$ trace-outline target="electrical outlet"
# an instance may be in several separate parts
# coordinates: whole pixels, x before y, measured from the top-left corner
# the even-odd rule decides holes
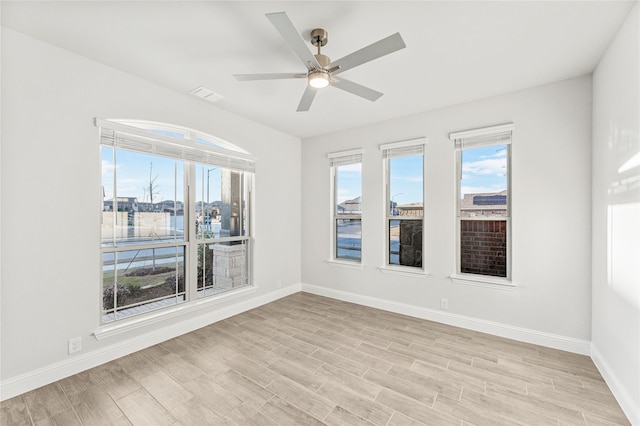
[[[440,308],[444,310],[448,310],[448,299],[444,298],[441,298]]]
[[[82,344],[81,337],[77,337],[69,339],[68,344],[68,353],[71,354],[80,351],[82,348]]]

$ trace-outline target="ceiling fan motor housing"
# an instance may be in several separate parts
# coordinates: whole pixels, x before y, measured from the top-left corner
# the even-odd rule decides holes
[[[328,41],[328,33],[325,29],[317,28],[311,31],[311,41],[312,45],[316,46],[320,45],[322,47],[326,45]]]

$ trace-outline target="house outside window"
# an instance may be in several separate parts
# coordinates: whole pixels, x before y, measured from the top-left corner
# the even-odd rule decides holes
[[[449,134],[455,144],[457,171],[456,187],[457,191],[457,274],[473,277],[485,277],[509,282],[511,278],[511,172],[510,161],[513,124],[502,125]]]
[[[101,235],[102,271],[102,324],[220,294],[251,285],[250,266],[250,194],[253,178],[254,162],[249,154],[211,136],[179,127],[147,122],[117,122],[96,119],[96,125],[100,127],[103,193]]]
[[[362,161],[363,149],[352,150],[328,154],[331,171],[331,203],[332,207],[331,222],[331,260],[358,263],[362,263]]]
[[[424,147],[427,139],[420,139],[384,144],[379,147],[383,152],[385,183],[385,226],[386,230],[385,267],[398,268],[423,272],[424,268],[423,262],[424,247],[423,236],[424,214]]]

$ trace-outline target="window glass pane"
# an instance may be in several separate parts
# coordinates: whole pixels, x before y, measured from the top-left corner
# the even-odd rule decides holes
[[[245,236],[246,232],[245,212],[246,204],[244,196],[244,174],[241,172],[232,171],[224,168],[221,173],[221,198],[222,202],[220,214],[220,233],[221,237]]]
[[[128,216],[127,212],[114,212],[113,200],[115,196],[113,183],[115,166],[114,157],[114,150],[112,147],[102,146],[101,149],[102,163],[101,167],[102,179],[102,193],[103,199],[101,217],[101,242],[103,247],[114,244],[118,234],[124,232],[122,227],[116,228],[116,224],[126,223]]]
[[[104,253],[103,258],[103,322],[108,322],[183,302],[185,299],[184,246],[179,246],[148,249],[141,249],[118,252]]]
[[[488,216],[507,216],[508,196],[508,174],[507,165],[508,145],[494,145],[494,146],[466,149],[461,152],[461,162],[462,166],[460,188],[460,217]]]
[[[506,261],[507,237],[507,224],[506,220],[460,220],[460,252],[461,272],[466,273],[479,274],[500,277],[507,277]]]
[[[336,232],[337,236],[336,241],[336,258],[339,259],[361,261],[361,219],[336,219]]]
[[[424,211],[423,196],[423,154],[409,156],[393,157],[388,159],[389,186],[388,215],[394,219],[389,219],[388,228],[389,232],[388,239],[389,245],[388,264],[393,265],[409,266],[422,268],[422,232]]]
[[[422,238],[422,233],[423,221],[421,217],[420,219],[389,219],[389,257],[388,261],[390,265],[397,265],[418,267],[422,268],[422,249],[423,245]]]
[[[240,236],[245,236],[247,232],[246,217],[246,207],[244,173],[218,167],[214,167],[204,164],[196,164],[196,200],[195,204],[196,218],[196,235],[198,239]]]
[[[423,155],[389,158],[389,216],[423,216]]]
[[[222,209],[221,192],[222,179],[221,178],[222,169],[204,164],[196,164],[196,202],[195,206],[196,218],[196,234],[197,238],[215,238],[220,236],[220,217]]]
[[[183,181],[183,162],[162,157],[116,149],[114,163],[114,150],[103,146],[102,157],[103,184],[102,235],[103,245],[122,244],[143,244],[184,239],[184,206]]]
[[[400,241],[399,237],[400,227],[400,220],[389,220],[389,256],[388,263],[394,265],[400,265],[399,252],[400,254]]]
[[[361,214],[361,196],[362,180],[361,163],[336,166],[336,214]]]
[[[152,129],[151,131],[155,133],[161,134],[167,136],[183,139],[185,136],[184,132],[180,131],[161,130],[157,129]]]
[[[335,248],[334,255],[336,259],[355,261],[361,262],[361,217],[362,163],[349,164],[335,166],[335,212]]]
[[[249,285],[248,270],[248,240],[218,243],[204,243],[198,244],[198,278],[197,282],[198,298],[209,296],[242,287]]]

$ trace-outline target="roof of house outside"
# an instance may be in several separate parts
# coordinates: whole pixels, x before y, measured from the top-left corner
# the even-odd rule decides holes
[[[396,206],[400,210],[419,210],[423,209],[423,203],[421,202],[418,202],[414,203],[410,203]]]
[[[359,196],[355,198],[350,200],[347,200],[343,202],[338,205],[338,208],[345,212],[360,212],[361,210],[361,196]]]
[[[486,201],[494,200],[495,201],[502,201],[503,197],[508,197],[508,190],[503,190],[503,191],[491,193],[477,193],[465,194],[460,203],[460,210],[507,210],[506,198],[504,198],[505,202],[496,204],[485,204]],[[476,197],[483,197],[485,200],[473,202]]]
[[[120,203],[122,202],[126,202],[130,203],[137,202],[137,197],[116,197],[116,201]],[[114,199],[112,198],[108,200],[105,200],[105,202],[113,202]]]

